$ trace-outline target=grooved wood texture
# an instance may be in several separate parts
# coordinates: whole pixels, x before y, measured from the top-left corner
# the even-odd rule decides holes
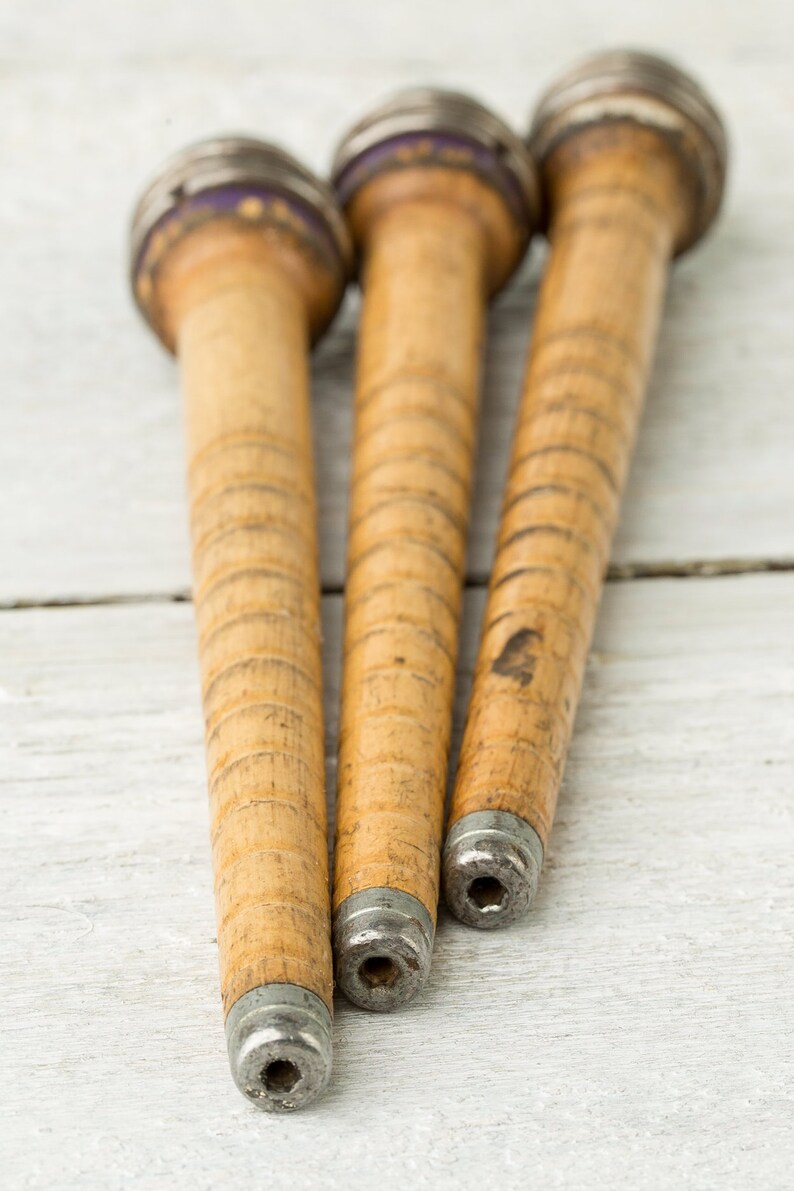
[[[508,477],[473,687],[450,813],[450,824],[469,813],[490,808],[512,812],[531,824],[545,846],[551,827],[613,533],[651,363],[669,261],[676,233],[686,215],[676,161],[658,136],[626,125],[610,131],[579,134],[549,162],[550,256],[541,289]]]
[[[210,225],[187,236],[162,286],[175,318],[185,400],[195,604],[202,681],[222,995],[226,1012],[242,994],[261,984],[288,982],[309,989],[331,1006],[332,980],[327,859],[319,595],[307,356],[309,350],[306,302],[292,272],[283,267],[278,246],[248,258],[241,232],[232,225]]]
[[[559,68],[598,47],[631,43],[672,54],[701,78],[722,106],[735,150],[726,209],[717,233],[677,263],[665,310],[663,336],[611,557],[620,568],[792,557],[790,450],[794,356],[791,351],[792,174],[788,162],[794,104],[788,45],[794,38],[794,8],[786,0],[714,1],[695,15],[683,0],[646,9],[623,0],[603,0],[578,24],[565,6],[538,12],[512,1],[503,18],[469,0],[453,22],[420,0],[388,14],[359,0],[340,0],[338,25],[324,4],[273,15],[250,0],[235,0],[237,18],[177,1],[169,11],[119,1],[113,26],[99,0],[74,0],[65,11],[44,0],[49,15],[40,19],[25,5],[0,8],[8,70],[0,78],[5,114],[4,163],[16,182],[0,212],[5,239],[21,249],[6,256],[7,297],[0,325],[0,356],[6,363],[9,391],[25,392],[26,400],[0,403],[0,468],[3,478],[0,536],[9,553],[0,574],[0,602],[140,596],[189,590],[180,411],[173,399],[173,372],[155,342],[142,340],[125,281],[125,220],[137,188],[159,159],[215,130],[246,129],[274,138],[321,171],[352,116],[399,87],[423,80],[471,90],[523,129],[534,99]],[[467,575],[470,582],[488,581],[528,331],[544,254],[539,239],[526,266],[495,305],[488,335],[477,468],[470,521]],[[357,312],[354,294],[314,356],[313,398],[322,580],[330,590],[342,587],[344,572]]]
[[[611,557],[620,564],[713,566],[718,559],[781,560],[790,555],[794,366],[791,326],[794,100],[791,54],[794,8],[787,0],[665,0],[665,4],[485,5],[374,4],[365,0],[271,6],[249,0],[227,5],[40,2],[2,5],[4,306],[0,338],[7,397],[1,404],[0,600],[133,598],[131,605],[0,612],[1,893],[0,1170],[7,1191],[203,1191],[268,1183],[268,1191],[346,1191],[363,1183],[388,1191],[424,1181],[436,1191],[526,1191],[528,1181],[561,1191],[772,1191],[791,1182],[791,1002],[794,575],[775,574],[609,583],[604,593],[542,883],[532,914],[507,932],[473,932],[441,913],[430,980],[421,998],[387,1021],[337,1001],[334,1085],[312,1111],[276,1122],[259,1118],[230,1081],[219,1008],[192,607],[163,598],[189,588],[181,416],[172,364],[135,319],[124,277],[124,215],[153,162],[214,130],[249,129],[277,138],[319,169],[354,114],[398,87],[423,79],[474,90],[523,127],[535,95],[560,67],[595,48],[622,43],[669,51],[703,78],[723,106],[736,152],[725,215],[713,236],[674,266],[651,388]],[[489,569],[542,248],[491,313],[467,570],[479,582]],[[312,396],[324,579],[335,591],[343,583],[356,301],[315,352]],[[330,594],[325,602],[326,756],[334,784],[342,600]],[[456,723],[461,726],[485,599],[469,590],[462,624]]]
[[[439,881],[439,863],[479,387],[481,345],[488,283],[487,239],[481,222],[449,192],[456,174],[433,170],[435,189],[411,199],[411,174],[421,179],[422,169],[387,176],[364,188],[357,206],[369,207],[367,192],[398,187],[396,201],[382,205],[361,229],[364,298],[359,339],[346,586],[346,616],[339,753],[334,905],[364,888],[397,888],[421,900],[435,922]],[[351,216],[354,227],[363,220],[354,200]]]
[[[607,585],[541,889],[531,915],[508,931],[475,932],[440,914],[432,971],[421,998],[387,1020],[338,1000],[333,1085],[314,1110],[285,1121],[262,1121],[230,1081],[219,1012],[198,722],[192,608],[181,603],[35,610],[0,614],[0,667],[3,830],[0,834],[0,945],[5,946],[0,1066],[7,1093],[0,1122],[0,1154],[7,1191],[182,1191],[267,1185],[268,1191],[347,1191],[365,1184],[405,1191],[407,1169],[420,1172],[416,1191],[528,1191],[528,1171],[537,1168],[558,1191],[772,1190],[790,1182],[791,937],[794,924],[792,781],[794,747],[794,575],[768,575],[620,583]],[[343,601],[332,595],[324,600],[328,770],[333,773]],[[466,593],[459,667],[458,724],[464,709],[485,592]]]

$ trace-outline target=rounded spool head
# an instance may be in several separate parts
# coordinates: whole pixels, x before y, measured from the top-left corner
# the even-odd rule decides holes
[[[489,811],[466,814],[452,826],[447,836],[443,854],[443,877],[446,903],[453,914],[467,925],[482,929],[492,929],[510,925],[525,915],[537,891],[543,857],[543,848],[537,833],[522,819],[508,812]]]
[[[634,50],[613,50],[592,55],[565,73],[544,93],[536,109],[528,139],[529,147],[540,168],[563,139],[586,127],[613,122],[633,122],[658,130],[676,149],[692,179],[695,199],[689,231],[677,248],[678,253],[693,245],[710,227],[720,207],[725,182],[728,153],[726,132],[720,116],[699,84],[673,63],[656,55]]]
[[[383,1012],[394,1010],[408,1004],[421,989],[430,973],[434,928],[430,915],[420,901],[411,895],[395,889],[381,888],[361,891],[351,895],[342,902],[334,915],[333,936],[336,981],[348,999],[361,1008]]]
[[[375,176],[390,170],[423,165],[471,170],[497,190],[511,212],[521,235],[521,254],[540,221],[541,208],[540,187],[534,163],[522,140],[494,112],[465,94],[432,87],[418,87],[402,91],[376,107],[355,125],[337,147],[332,167],[332,182],[343,206],[348,204],[358,190]]]
[[[159,335],[162,331],[155,307],[153,283],[159,263],[170,246],[195,227],[214,218],[238,219],[251,226],[287,226],[308,240],[310,248],[336,279],[334,300],[324,312],[323,324],[314,328],[316,338],[335,314],[351,272],[352,247],[344,217],[332,189],[282,148],[253,138],[235,135],[212,138],[183,149],[168,160],[140,198],[133,215],[130,238],[130,270],[133,293],[142,314]]]
[[[262,1110],[276,1112],[290,1111],[304,1107],[322,1093],[330,1079],[332,1060],[331,1016],[327,1007],[315,994],[291,984],[273,984],[256,988],[245,994],[233,1005],[226,1018],[226,1035],[232,1075],[237,1086],[246,1098]]]

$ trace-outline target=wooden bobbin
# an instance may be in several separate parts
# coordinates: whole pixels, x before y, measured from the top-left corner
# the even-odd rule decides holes
[[[334,893],[334,945],[337,981],[354,1003],[385,1011],[406,1003],[417,993],[429,971],[440,878],[440,851],[471,480],[477,425],[482,338],[487,300],[506,281],[522,257],[539,212],[534,172],[524,145],[493,114],[465,96],[424,89],[402,93],[355,126],[337,153],[334,174],[359,253],[363,302],[358,357],[348,550],[343,685],[339,754]]]
[[[504,500],[496,553],[452,805],[444,859],[445,894],[451,909],[465,922],[478,927],[504,926],[524,913],[533,897],[553,817],[603,580],[651,365],[670,260],[704,234],[717,212],[724,184],[726,143],[720,119],[699,87],[670,63],[642,54],[621,52],[596,56],[564,77],[541,102],[530,139],[544,182],[551,252],[539,299]]]
[[[351,256],[346,229],[331,192],[283,151],[253,140],[229,137],[195,146],[171,161],[140,202],[133,225],[132,272],[135,297],[155,332],[179,358],[184,391],[194,582],[205,725],[222,996],[233,1075],[244,1094],[262,1109],[290,1109],[310,1101],[327,1084],[331,1058],[332,969],[327,858],[318,562],[309,400],[308,354],[311,342],[326,328],[342,297]]]

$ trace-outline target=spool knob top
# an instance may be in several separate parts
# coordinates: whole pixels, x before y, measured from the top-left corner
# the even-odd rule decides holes
[[[241,135],[212,138],[184,149],[170,158],[142,195],[133,214],[130,241],[130,267],[132,290],[142,314],[170,349],[174,347],[157,299],[157,272],[172,246],[194,229],[214,219],[237,221],[250,228],[258,227],[271,237],[279,229],[297,238],[307,248],[325,277],[324,295],[312,319],[313,338],[320,336],[339,306],[350,272],[353,251],[342,212],[331,188],[280,147]]]
[[[694,244],[712,225],[720,206],[724,189],[728,156],[726,132],[721,117],[700,85],[676,65],[659,56],[633,50],[613,50],[590,56],[559,77],[542,96],[535,112],[527,142],[541,170],[556,148],[575,133],[596,125],[631,122],[657,130],[671,144],[681,160],[692,185],[693,200],[691,217],[686,236],[677,246],[679,253]]]
[[[347,208],[361,189],[373,179],[387,173],[423,166],[469,171],[487,183],[500,196],[511,215],[517,244],[498,284],[502,284],[517,265],[541,219],[540,187],[535,166],[525,145],[501,118],[476,100],[462,93],[430,87],[419,87],[402,91],[376,107],[350,129],[338,146],[332,166],[332,180],[342,205]]]

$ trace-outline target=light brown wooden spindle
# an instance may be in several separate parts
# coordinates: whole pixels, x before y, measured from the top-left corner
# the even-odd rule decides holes
[[[551,824],[607,560],[650,367],[677,218],[678,167],[674,159],[651,154],[652,171],[633,131],[615,130],[608,145],[568,166],[560,162],[550,187],[553,215],[549,235],[552,249],[537,308],[531,352],[516,429],[470,707],[455,788],[451,822],[477,809],[506,810],[530,823],[545,846]]]
[[[343,683],[339,755],[334,897],[337,980],[355,1002],[369,1008],[390,1009],[412,998],[427,975],[437,908],[441,843],[472,472],[476,445],[483,332],[487,300],[511,273],[527,244],[529,216],[519,217],[503,192],[497,162],[491,166],[498,178],[484,176],[469,142],[448,144],[429,137],[394,148],[391,169],[378,164],[345,204],[360,255],[363,302],[358,354],[346,587]],[[416,940],[412,953],[405,932]]]
[[[652,362],[670,259],[703,232],[707,169],[715,169],[717,189],[723,184],[716,157],[724,148],[718,118],[694,85],[667,64],[644,55],[628,54],[599,57],[562,84],[547,108],[540,138],[549,223],[550,254],[539,297],[505,491],[496,552],[450,814],[445,861],[446,896],[453,910],[469,924],[487,927],[511,922],[529,905],[552,824],[604,576]],[[694,109],[703,126],[692,126]]]
[[[249,142],[209,145],[211,170],[237,165],[243,178],[237,190],[210,189],[204,199],[176,200],[169,218],[152,232],[139,267],[137,294],[151,322],[179,359],[184,396],[195,608],[202,682],[222,996],[233,1072],[241,1091],[263,1108],[297,1108],[322,1090],[330,1071],[330,1020],[333,990],[325,792],[319,573],[307,362],[312,340],[326,324],[341,297],[345,265],[315,212],[306,212],[305,188],[313,186],[321,216],[334,199],[280,151]],[[260,172],[260,186],[245,185],[252,167]],[[207,168],[199,146],[193,166]],[[299,188],[298,200],[289,201],[291,185]]]

